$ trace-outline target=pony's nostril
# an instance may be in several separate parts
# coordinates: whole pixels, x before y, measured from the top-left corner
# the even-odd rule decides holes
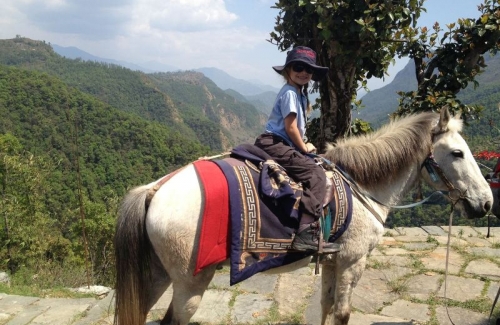
[[[488,212],[490,211],[492,207],[492,203],[491,201],[487,201],[484,206],[484,211]]]

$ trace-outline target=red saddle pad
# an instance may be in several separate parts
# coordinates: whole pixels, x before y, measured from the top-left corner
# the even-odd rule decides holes
[[[229,258],[229,191],[227,182],[225,177],[218,165],[210,161],[201,160],[193,163],[203,188],[203,192],[202,223],[199,242],[198,253],[194,275],[198,273],[206,266],[223,261]]]

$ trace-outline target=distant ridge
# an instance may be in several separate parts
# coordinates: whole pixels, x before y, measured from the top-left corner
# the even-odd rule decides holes
[[[410,61],[402,70],[398,72],[392,82],[378,89],[369,92],[361,98],[363,107],[359,112],[359,114],[354,113],[352,118],[359,118],[368,121],[376,128],[388,122],[389,120],[389,114],[393,113],[397,108],[399,103],[398,100],[399,96],[397,94],[398,91],[409,91],[417,88],[417,83],[414,72],[415,71],[413,61]]]
[[[222,70],[213,67],[209,68],[205,67],[194,70],[202,73],[217,84],[218,87],[225,90],[228,89],[232,89],[236,91],[245,96],[249,96],[258,95],[267,92],[271,91],[277,94],[279,91],[279,89],[272,86],[253,83],[242,79],[235,78],[231,76]]]
[[[274,96],[279,92],[278,88],[268,85],[263,84],[257,81],[248,81],[236,78],[230,75],[224,71],[213,67],[202,67],[204,68],[192,69],[189,70],[200,72],[210,79],[220,88],[224,90],[231,89],[246,97],[252,103],[257,106],[262,111],[267,112],[269,92]],[[125,67],[134,71],[141,71],[145,73],[166,72],[172,72],[181,71],[181,69],[155,61],[144,62],[139,64],[99,57],[91,54],[76,47],[65,47],[54,44],[50,44],[57,54],[70,59],[81,59],[85,61],[91,61],[109,63]],[[263,99],[248,98],[249,96],[258,97],[262,95]]]
[[[358,113],[354,112],[352,117],[362,119],[371,123],[373,127],[377,128],[389,121],[389,115],[397,110],[399,96],[396,92],[401,91],[407,92],[417,89],[417,83],[415,75],[415,67],[414,63],[411,59],[406,66],[399,72],[396,75],[392,82],[381,88],[372,91],[368,93],[361,98],[363,107]],[[488,102],[487,99],[500,93],[500,54],[493,57],[486,53],[484,56],[487,67],[481,74],[476,77],[479,87],[474,90],[474,86],[471,82],[467,88],[462,90],[458,93],[457,98],[465,104],[470,105],[479,104],[484,105]]]
[[[148,73],[155,71],[150,70],[138,65],[128,62],[111,59],[103,58],[95,56],[76,47],[70,46],[72,47],[65,47],[54,44],[51,44],[51,46],[56,53],[60,55],[69,59],[77,59],[79,58],[85,61],[91,61],[108,63],[117,65],[125,67],[134,71],[140,71]]]

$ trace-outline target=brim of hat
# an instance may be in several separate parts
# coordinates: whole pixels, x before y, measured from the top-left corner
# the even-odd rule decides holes
[[[328,72],[329,68],[327,67],[323,67],[306,63],[307,65],[312,67],[314,70],[313,75],[311,79],[315,81],[320,81],[325,77]],[[275,66],[271,67],[279,74],[282,74],[282,71],[285,69],[286,65],[282,65],[283,66]],[[304,62],[300,60],[293,60],[295,61],[290,61],[287,65],[288,65],[294,62]]]

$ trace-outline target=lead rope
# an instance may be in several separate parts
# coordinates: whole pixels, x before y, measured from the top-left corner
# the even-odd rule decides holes
[[[448,318],[450,321],[452,325],[456,324],[453,322],[449,313],[448,307],[447,292],[447,278],[448,274],[449,256],[450,245],[452,226],[452,222],[454,207],[458,200],[455,201],[452,201],[450,216],[449,219],[449,225],[447,243],[446,259],[445,264],[445,271],[444,288],[444,292],[445,306]]]

